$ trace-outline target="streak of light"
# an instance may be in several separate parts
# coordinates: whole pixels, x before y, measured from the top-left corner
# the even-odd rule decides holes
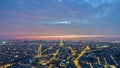
[[[97,56],[98,64],[101,65],[100,60],[99,56],[98,58]]]
[[[115,64],[117,67],[118,65],[117,63],[111,54],[110,56]]]

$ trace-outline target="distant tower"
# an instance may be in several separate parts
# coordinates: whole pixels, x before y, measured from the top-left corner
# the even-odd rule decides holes
[[[87,45],[86,49],[89,50],[90,50],[90,47]]]
[[[64,44],[62,40],[61,38],[59,45],[61,48]]]

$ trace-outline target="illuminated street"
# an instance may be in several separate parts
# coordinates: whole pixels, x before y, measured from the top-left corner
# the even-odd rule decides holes
[[[120,68],[120,0],[0,0],[0,68]]]
[[[87,41],[64,41],[60,40],[62,41],[4,41],[2,42],[1,40],[0,49],[0,68],[14,68],[16,67],[23,68],[21,67],[26,68],[94,68],[98,67],[103,68],[119,68],[120,66],[120,43],[101,42]],[[4,42],[6,43],[3,43]]]

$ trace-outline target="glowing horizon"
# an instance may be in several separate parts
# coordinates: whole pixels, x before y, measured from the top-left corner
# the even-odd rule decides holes
[[[75,38],[97,38],[106,37],[110,38],[115,37],[120,37],[120,35],[55,35],[57,36],[53,35],[55,36],[17,36],[14,38],[21,39],[47,39],[51,38],[49,39],[62,38],[70,39]]]

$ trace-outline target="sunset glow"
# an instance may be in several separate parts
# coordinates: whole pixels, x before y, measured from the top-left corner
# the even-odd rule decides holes
[[[78,38],[82,40],[84,38],[90,39],[93,38],[109,38],[116,37],[120,37],[119,35],[64,35],[62,36],[16,36],[15,39],[35,39],[33,40],[42,39],[52,39],[50,40],[54,39],[52,40],[56,39],[59,40],[60,38],[65,39],[69,39],[67,40],[74,39],[78,39]]]
[[[120,39],[118,35],[120,35],[120,13],[119,15],[120,10],[119,5],[120,7],[120,1],[118,0],[75,0],[32,0],[1,0],[0,3],[0,39],[44,39],[49,38],[49,39],[62,37],[63,38],[80,38],[78,39],[87,38],[97,38],[101,39],[100,37],[104,38],[108,37],[112,39]]]

